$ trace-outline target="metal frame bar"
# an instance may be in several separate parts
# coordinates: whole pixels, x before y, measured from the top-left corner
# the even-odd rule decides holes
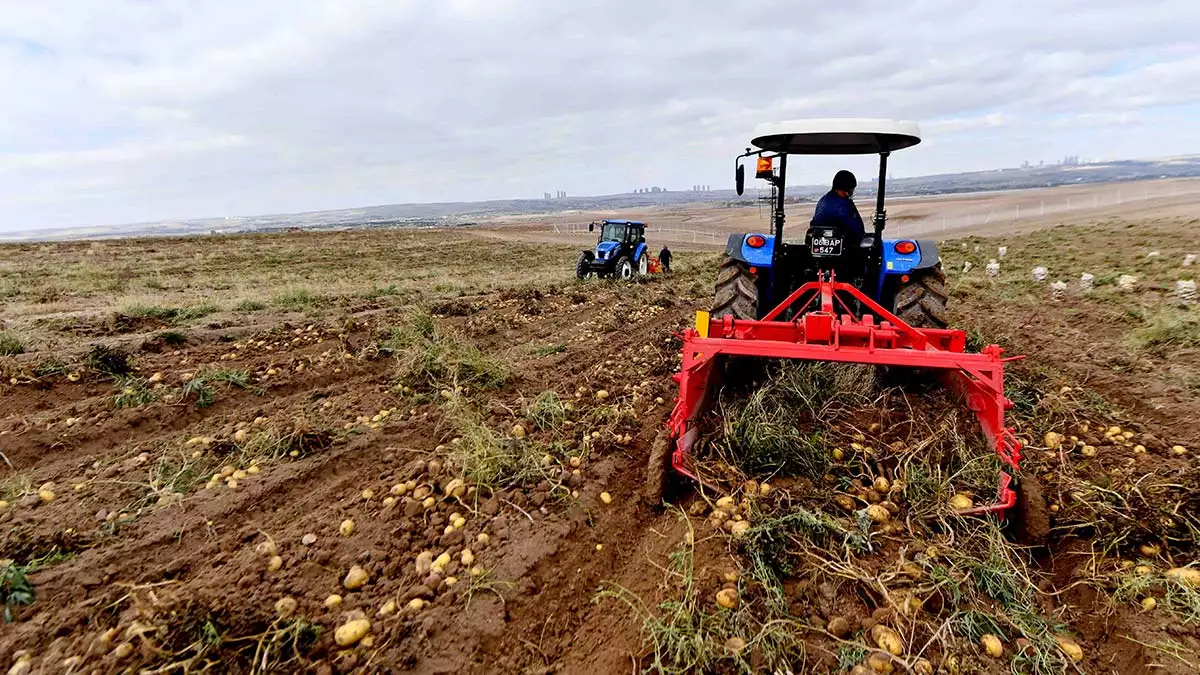
[[[681,389],[668,423],[672,438],[677,441],[671,460],[676,471],[693,479],[700,480],[690,466],[690,453],[698,438],[698,420],[706,407],[715,378],[714,366],[722,357],[741,356],[886,365],[941,371],[948,386],[963,397],[968,408],[975,413],[992,448],[1009,468],[1019,470],[1021,445],[1005,422],[1005,412],[1013,406],[1004,394],[1004,359],[1001,347],[992,344],[979,353],[967,353],[965,335],[961,330],[914,328],[851,285],[834,281],[831,277],[802,285],[761,320],[741,320],[728,317],[698,319],[698,327],[684,331],[681,371],[674,376]],[[1000,471],[995,502],[960,512],[964,514],[1002,513],[1016,503],[1010,473]],[[849,295],[883,320],[877,324],[873,315],[835,314],[833,301],[841,294]],[[805,312],[793,321],[773,320],[804,298],[803,310],[819,302],[819,308]]]

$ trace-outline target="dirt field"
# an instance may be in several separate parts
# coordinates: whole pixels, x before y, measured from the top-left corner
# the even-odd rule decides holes
[[[730,462],[725,495],[678,491],[667,506],[640,500],[646,458],[671,408],[680,331],[711,301],[715,254],[683,251],[674,276],[629,285],[573,279],[574,247],[516,242],[512,231],[366,232],[0,246],[0,352],[0,546],[7,623],[0,626],[0,663],[14,672],[413,672],[418,673],[843,672],[870,662],[881,672],[1193,673],[1200,671],[1200,588],[1187,570],[1200,549],[1195,449],[1200,447],[1200,323],[1174,296],[1175,281],[1195,277],[1180,261],[1200,248],[1196,220],[1165,215],[944,243],[954,321],[976,345],[994,341],[1028,359],[1010,364],[1011,422],[1027,443],[1025,471],[1044,485],[1054,531],[1045,545],[1025,549],[989,520],[954,518],[943,496],[953,477],[925,479],[933,499],[913,496],[914,473],[867,457],[874,442],[920,453],[915,434],[938,428],[942,408],[903,407],[923,390],[892,390],[884,407],[844,408],[840,422],[867,433],[811,443],[827,470],[807,479]],[[897,507],[886,528],[863,519],[877,501]],[[717,510],[752,523],[745,537],[731,534]],[[1047,282],[1069,280],[1064,299],[1052,302]],[[857,500],[847,512],[827,504],[834,494]],[[884,627],[902,641],[897,653],[885,652]],[[998,657],[980,645],[985,634],[1001,640]],[[1139,277],[1131,291],[1117,288],[1122,273]],[[1037,264],[1051,270],[1046,284],[1030,278]],[[1095,274],[1092,292],[1077,287],[1082,272]],[[991,257],[1002,262],[998,279],[983,272]]]

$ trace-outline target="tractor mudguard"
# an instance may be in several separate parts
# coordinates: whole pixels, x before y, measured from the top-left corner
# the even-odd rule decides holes
[[[644,243],[640,243],[636,248],[632,260],[636,263],[646,251],[647,245]]]
[[[937,265],[940,259],[936,240],[924,240],[899,239],[897,240],[885,240],[883,244],[883,271],[885,275],[896,274],[906,274],[918,270],[931,268]],[[916,246],[916,250],[908,254],[901,254],[896,251],[896,244],[906,241],[913,242]]]
[[[725,254],[729,257],[752,266],[763,268],[769,268],[772,264],[775,239],[773,235],[750,233],[733,233],[728,236]],[[746,238],[756,234],[764,239],[765,243],[761,247],[755,248],[746,244]]]

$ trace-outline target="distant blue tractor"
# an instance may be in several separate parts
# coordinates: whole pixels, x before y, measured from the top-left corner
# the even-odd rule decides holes
[[[600,233],[595,249],[582,251],[577,262],[576,271],[577,278],[583,279],[594,276],[628,279],[649,274],[651,257],[645,241],[645,223],[640,221],[620,220],[605,220],[600,223]],[[594,231],[597,223],[589,223],[589,231]]]
[[[743,157],[757,157],[756,177],[765,179],[772,185],[772,233],[731,233],[717,279],[713,317],[729,315],[736,319],[761,319],[804,283],[832,273],[838,281],[850,283],[911,326],[922,328],[945,328],[948,322],[946,285],[935,240],[900,239],[886,240],[881,236],[887,219],[884,207],[887,160],[890,152],[919,144],[919,131],[915,123],[878,120],[815,120],[771,125],[760,132],[746,152],[736,158],[736,188],[739,195],[745,191]],[[788,154],[819,155],[879,154],[880,159],[873,230],[860,237],[837,227],[809,226],[802,241],[786,242],[783,237],[786,171]]]

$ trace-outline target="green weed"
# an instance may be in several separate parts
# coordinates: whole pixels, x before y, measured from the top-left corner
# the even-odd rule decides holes
[[[3,616],[6,623],[10,623],[15,620],[18,607],[33,604],[36,598],[36,593],[32,584],[28,579],[27,574],[29,570],[11,561],[0,562],[0,596],[3,600]]]
[[[13,333],[9,331],[0,331],[0,356],[10,356],[20,354],[25,351],[25,346],[21,339]]]
[[[440,326],[428,311],[417,311],[403,324],[388,331],[379,345],[381,353],[393,355],[397,364],[397,378],[399,382],[418,391],[450,390],[461,385],[487,389],[501,387],[512,375],[508,365],[488,355],[461,336]]]
[[[263,310],[267,308],[267,304],[261,301],[250,299],[244,299],[240,301],[233,307],[234,311],[241,312],[254,312]]]
[[[257,392],[260,391],[249,382],[249,374],[245,370],[222,369],[220,370],[207,370],[199,372],[182,387],[182,395],[184,399],[192,398],[197,408],[205,408],[212,405],[216,397],[216,391],[213,384],[223,384]]]
[[[116,382],[117,393],[114,397],[114,406],[118,409],[130,407],[138,407],[152,403],[157,400],[157,394],[148,386],[148,382],[143,378],[132,376],[119,378]]]
[[[544,391],[539,394],[534,401],[526,406],[525,414],[538,429],[553,431],[560,429],[569,418],[569,413],[563,400],[553,391]]]

